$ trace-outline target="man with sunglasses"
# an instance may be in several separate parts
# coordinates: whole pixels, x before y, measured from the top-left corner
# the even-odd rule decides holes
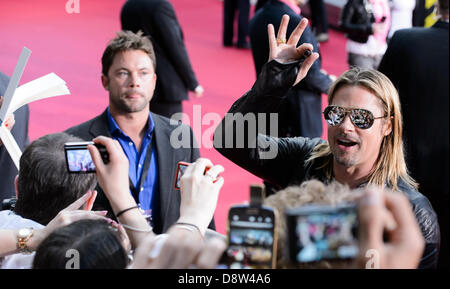
[[[403,192],[409,199],[427,245],[418,268],[431,268],[436,266],[439,251],[440,233],[436,215],[428,200],[417,191],[417,184],[408,174],[404,158],[402,138],[402,120],[398,93],[387,77],[375,70],[351,69],[339,77],[330,88],[328,99],[329,105],[324,111],[324,116],[328,124],[328,142],[318,138],[278,138],[265,135],[263,131],[252,131],[252,125],[227,121],[228,115],[270,113],[280,103],[288,90],[303,79],[318,56],[316,52],[305,58],[305,50],[313,51],[310,43],[295,47],[308,21],[303,19],[286,42],[285,35],[289,18],[284,15],[276,39],[273,25],[268,26],[270,53],[269,61],[265,66],[251,90],[233,104],[227,115],[215,131],[214,146],[222,154],[243,168],[281,189],[291,185],[295,185],[311,179],[317,179],[326,183],[336,180],[354,189],[370,185],[384,187]],[[266,154],[268,148],[276,148],[276,154]],[[257,123],[256,127],[267,127],[267,123]],[[242,148],[234,146],[234,142],[246,145]],[[235,137],[244,136],[244,142]]]

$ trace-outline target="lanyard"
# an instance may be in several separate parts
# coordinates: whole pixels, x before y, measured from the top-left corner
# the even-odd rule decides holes
[[[129,180],[129,186],[136,203],[139,203],[139,193],[143,190],[143,186],[147,177],[151,161],[154,139],[154,134],[152,131],[151,137],[151,141],[148,146],[146,155],[145,157],[143,169],[140,181],[137,187],[134,186],[130,178]]]

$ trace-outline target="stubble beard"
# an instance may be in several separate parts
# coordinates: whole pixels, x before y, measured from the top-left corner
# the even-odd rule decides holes
[[[338,149],[339,148],[334,148],[332,152],[334,161],[341,166],[348,168],[356,165],[357,163],[357,158],[355,153],[350,154],[346,153],[340,153]]]
[[[131,113],[140,112],[144,110],[149,104],[149,100],[148,100],[144,97],[141,98],[136,100],[128,99],[124,97],[114,97],[110,95],[110,102],[115,105],[114,106],[117,110],[123,113]]]

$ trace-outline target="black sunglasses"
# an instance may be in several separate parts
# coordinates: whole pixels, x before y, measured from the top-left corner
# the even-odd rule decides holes
[[[385,118],[387,116],[374,117],[372,113],[368,110],[355,108],[356,109],[347,109],[339,106],[331,105],[326,107],[323,113],[325,119],[329,125],[334,126],[341,124],[344,120],[347,114],[350,113],[350,118],[353,124],[357,127],[361,129],[366,129],[370,128],[373,124],[375,119]]]

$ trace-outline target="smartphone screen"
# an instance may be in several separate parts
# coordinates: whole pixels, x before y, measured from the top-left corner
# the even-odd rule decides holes
[[[237,269],[267,269],[274,268],[276,260],[275,221],[275,215],[272,209],[265,207],[235,206],[229,209],[228,222],[228,238],[229,244],[220,261],[222,268]]]
[[[287,221],[290,259],[294,263],[298,263],[317,262],[322,260],[339,259],[351,259],[356,257],[358,253],[358,246],[357,235],[358,223],[356,207],[353,205],[347,205],[336,207],[326,206],[311,205],[300,208],[287,211]]]
[[[69,173],[95,173],[95,165],[87,148],[88,143],[79,143],[66,143],[64,147],[65,151],[66,160],[67,166]]]

